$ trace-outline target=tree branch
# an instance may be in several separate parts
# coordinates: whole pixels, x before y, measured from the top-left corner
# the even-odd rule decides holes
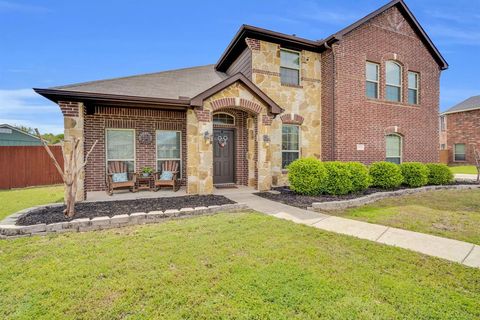
[[[51,151],[48,145],[41,135],[40,134],[38,129],[36,127],[35,131],[37,135],[40,139],[42,143],[43,146],[50,157],[53,161],[56,168],[59,173],[64,181],[65,183],[65,175],[63,170],[55,157]]]

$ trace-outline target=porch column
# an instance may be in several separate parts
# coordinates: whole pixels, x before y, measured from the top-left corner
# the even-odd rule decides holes
[[[210,137],[213,133],[213,128],[210,111],[206,110],[188,110],[187,113],[187,194],[211,194],[213,191],[213,149],[210,140],[206,140],[204,136],[206,131]]]
[[[257,189],[260,191],[266,191],[271,189],[272,182],[271,167],[271,134],[270,130],[271,124],[272,119],[268,115],[264,114],[259,114],[257,118],[258,133],[257,137],[258,153],[257,158],[258,156],[257,162],[258,176]]]
[[[60,101],[58,104],[64,116],[64,151],[66,155],[70,154],[72,148],[71,139],[76,138],[80,139],[79,146],[82,155],[84,155],[84,107],[83,103],[77,102],[70,102]],[[85,190],[84,186],[85,178],[85,173],[83,169],[77,178],[77,189],[76,200],[81,201],[85,199]],[[65,200],[67,196],[65,192],[64,196]]]

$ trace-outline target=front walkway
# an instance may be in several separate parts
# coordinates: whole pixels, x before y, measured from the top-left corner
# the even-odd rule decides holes
[[[275,217],[325,230],[348,235],[377,242],[384,244],[395,246],[456,262],[461,263],[468,266],[480,268],[480,246],[469,243],[451,239],[374,224],[343,218],[305,210],[290,206],[253,195],[251,190],[247,189],[241,189],[236,191],[226,192],[218,192],[228,198],[239,203],[244,203],[254,210],[271,215]]]

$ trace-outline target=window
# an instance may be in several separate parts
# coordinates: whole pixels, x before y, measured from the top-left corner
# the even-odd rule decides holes
[[[402,79],[401,72],[401,66],[393,61],[386,61],[386,99],[389,101],[400,102],[402,93],[401,86],[401,77]]]
[[[232,116],[228,114],[224,113],[217,113],[213,115],[213,124],[228,125],[234,125],[235,123],[235,118]]]
[[[396,164],[400,164],[402,159],[401,160],[402,150],[402,139],[399,135],[393,134],[391,135],[387,135],[386,138],[386,161],[391,162]]]
[[[375,63],[370,62],[366,62],[366,96],[369,98],[378,99],[379,76],[379,65]]]
[[[446,149],[446,145],[445,144],[441,144],[440,147],[441,150],[445,150]]]
[[[132,129],[106,129],[106,143],[107,147],[106,150],[107,168],[110,161],[123,161],[127,164],[129,172],[135,172],[135,131]]]
[[[446,120],[445,116],[440,116],[440,130],[442,131],[446,131]]]
[[[299,126],[295,125],[283,125],[282,128],[282,168],[286,168],[290,163],[299,158]]]
[[[300,53],[298,52],[287,50],[282,49],[280,52],[280,72],[281,84],[294,85],[300,85]]]
[[[181,150],[181,131],[169,131],[157,130],[156,133],[157,162],[157,171],[161,171],[162,166],[162,162],[166,160],[176,160],[179,164],[179,177],[181,178],[182,171]]]
[[[464,161],[466,160],[465,149],[465,144],[455,144],[454,147],[454,161]]]
[[[419,74],[415,72],[408,72],[408,100],[409,104],[418,104],[418,102]]]

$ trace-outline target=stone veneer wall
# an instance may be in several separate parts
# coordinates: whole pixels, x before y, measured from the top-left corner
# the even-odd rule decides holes
[[[301,69],[300,74],[301,78],[299,86],[284,85],[280,84],[280,45],[254,39],[247,39],[247,43],[252,53],[252,81],[281,107],[286,111],[281,115],[291,114],[290,119],[295,119],[295,115],[303,117],[303,122],[300,127],[300,142],[301,146],[300,153],[301,157],[321,157],[321,61],[321,54],[307,51],[301,51]],[[282,155],[281,151],[282,135],[282,118],[276,116],[268,130],[271,138],[269,154],[266,158],[271,164],[271,172],[273,185],[283,185],[287,183],[286,171],[281,168]],[[265,133],[260,131],[260,135]]]

